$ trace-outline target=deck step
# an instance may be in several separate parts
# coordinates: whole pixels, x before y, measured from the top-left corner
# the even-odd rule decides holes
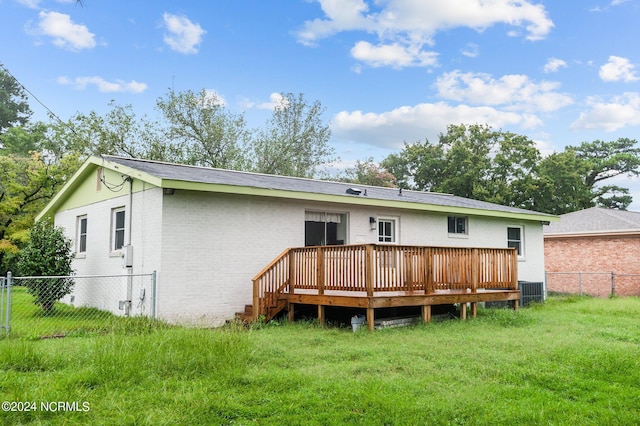
[[[253,319],[253,305],[245,305],[245,307],[244,311],[235,313],[235,318],[243,322],[251,322]]]

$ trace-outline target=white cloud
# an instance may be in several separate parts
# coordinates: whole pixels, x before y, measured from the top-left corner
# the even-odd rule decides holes
[[[374,46],[365,41],[360,41],[350,50],[353,57],[374,67],[389,66],[396,68],[400,68],[410,66],[427,66],[434,65],[437,61],[438,53],[422,51],[419,46],[403,46],[397,43]]]
[[[599,75],[602,80],[606,82],[612,82],[619,81],[630,82],[637,81],[640,79],[635,71],[635,66],[631,64],[627,58],[615,56],[609,56],[609,60],[608,63],[600,67]]]
[[[477,44],[473,43],[469,43],[466,48],[462,49],[461,52],[463,55],[471,58],[475,58],[479,56],[479,47]]]
[[[225,106],[226,104],[226,99],[216,91],[213,89],[204,89],[203,106],[212,106],[210,105]]]
[[[628,2],[630,0],[612,0],[609,5],[604,7],[596,6],[592,8],[589,9],[590,12],[604,12],[611,9],[609,8],[621,5]]]
[[[163,39],[166,44],[173,50],[180,53],[189,54],[194,54],[198,52],[198,46],[202,41],[203,37],[206,32],[199,24],[191,22],[188,18],[167,13],[163,13],[164,26],[167,31]]]
[[[543,5],[534,4],[526,0],[496,0],[489,2],[481,0],[458,0],[422,1],[390,0],[379,3],[385,5],[376,13],[369,13],[369,4],[363,0],[317,0],[328,19],[317,19],[305,22],[303,29],[297,33],[299,41],[303,43],[312,43],[319,39],[344,31],[360,30],[365,31],[374,31],[381,35],[399,34],[414,39],[430,40],[437,31],[450,28],[467,27],[481,31],[495,24],[504,24],[526,28],[528,40],[544,39],[553,26],[553,22],[549,19]]]
[[[85,25],[77,24],[72,21],[69,15],[56,12],[41,11],[39,14],[39,21],[36,28],[28,31],[36,35],[45,35],[53,38],[53,44],[58,47],[73,51],[78,51],[84,49],[92,49],[96,44],[93,33],[91,33]]]
[[[343,31],[356,30],[375,30],[375,23],[369,19],[368,15],[365,15],[369,8],[367,4],[364,0],[318,0],[323,12],[328,19],[317,19],[305,22],[303,28],[297,32],[297,37],[299,42],[306,45],[314,45],[317,40],[330,36]]]
[[[434,53],[423,51],[423,45],[434,45],[434,35],[439,31],[453,28],[466,27],[481,31],[497,24],[505,24],[525,32],[525,37],[530,40],[544,39],[554,25],[549,18],[544,7],[540,4],[534,4],[527,0],[455,0],[423,1],[387,0],[383,2],[359,0],[315,0],[320,4],[325,18],[306,21],[296,35],[299,42],[306,45],[313,45],[319,40],[344,31],[360,31],[378,35],[378,43],[358,41],[350,52],[357,59],[369,62],[375,66],[386,65],[396,67],[407,66],[408,59],[412,56],[411,65],[429,66],[434,64]]]
[[[559,87],[559,83],[544,81],[540,83],[533,82],[525,75],[506,75],[496,80],[488,74],[480,73],[462,73],[456,70],[442,75],[436,81],[435,85],[438,90],[438,96],[445,99],[481,105],[501,106],[509,110],[533,112],[551,112],[573,103],[571,97],[556,91]]]
[[[246,100],[242,103],[242,106],[247,109],[257,109],[268,110],[272,111],[277,107],[285,107],[288,105],[288,101],[282,94],[277,92],[272,92],[269,97],[269,101],[263,102],[258,102]]]
[[[564,68],[568,67],[566,61],[556,58],[549,58],[543,69],[544,73],[553,73],[557,72],[560,68]]]
[[[610,132],[615,131],[623,127],[640,125],[640,93],[634,92],[627,92],[620,96],[614,97],[609,103],[597,97],[590,97],[587,101],[590,108],[587,112],[581,113],[578,119],[571,124],[571,128],[575,130],[594,129],[601,129]]]
[[[113,82],[109,82],[98,76],[89,76],[77,77],[73,80],[67,77],[63,76],[57,79],[58,84],[65,85],[71,85],[78,90],[84,90],[90,85],[96,86],[100,92],[105,93],[123,92],[132,93],[142,93],[148,88],[147,84],[138,82],[134,80],[127,82],[121,80],[117,80]]]
[[[508,125],[529,129],[541,125],[541,121],[533,115],[502,111],[488,106],[473,107],[466,105],[452,106],[444,102],[437,103],[424,103],[413,106],[403,106],[387,112],[379,113],[364,113],[360,111],[343,111],[335,115],[331,122],[332,133],[336,138],[346,140],[364,140],[371,145],[395,149],[401,148],[404,141],[410,142],[427,139],[432,141],[437,140],[439,133],[444,132],[449,124],[456,123],[485,123],[496,128],[501,128]]]

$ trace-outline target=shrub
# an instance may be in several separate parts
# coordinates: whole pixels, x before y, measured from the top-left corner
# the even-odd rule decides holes
[[[30,232],[30,238],[26,247],[21,251],[17,265],[19,274],[23,276],[32,276],[36,277],[55,276],[64,277],[57,279],[42,279],[36,278],[26,281],[27,290],[34,298],[34,303],[42,307],[45,313],[52,311],[55,302],[71,292],[73,285],[73,279],[68,277],[74,272],[71,268],[71,263],[75,255],[72,250],[71,240],[65,237],[62,229],[44,221],[35,224]]]

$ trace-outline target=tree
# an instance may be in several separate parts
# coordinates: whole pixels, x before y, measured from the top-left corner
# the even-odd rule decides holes
[[[584,142],[576,147],[567,147],[567,151],[572,151],[585,167],[584,183],[592,193],[592,200],[603,206],[614,206],[625,209],[631,203],[631,199],[628,195],[628,189],[613,185],[608,185],[598,188],[599,183],[620,175],[635,176],[640,175],[640,148],[637,148],[637,141],[627,138],[620,138],[614,141],[606,142],[598,140],[591,142]],[[612,194],[606,198],[604,194]]]
[[[618,186],[607,185],[599,188],[597,194],[596,204],[605,208],[621,210],[626,210],[633,200],[628,188],[622,188]],[[610,194],[605,197],[604,194]]]
[[[0,155],[12,155],[29,156],[31,151],[41,151],[48,130],[48,126],[42,122],[32,123],[21,126],[12,127],[2,134],[0,134]]]
[[[567,147],[567,150],[575,152],[577,158],[583,161],[587,167],[587,172],[585,178],[586,185],[592,188],[601,181],[620,175],[625,174],[629,176],[636,176],[640,175],[640,148],[636,147],[638,141],[626,138],[620,138],[614,141],[606,142],[598,140],[591,142],[584,142],[576,147]]]
[[[32,114],[27,101],[27,96],[22,87],[8,72],[6,72],[4,67],[0,62],[0,136],[10,128],[16,126],[24,126],[28,121]]]
[[[154,123],[149,121],[144,117],[138,120],[131,105],[120,106],[113,101],[109,102],[110,110],[102,116],[93,111],[86,114],[79,113],[73,116],[68,122],[52,124],[43,148],[58,160],[68,153],[76,153],[84,157],[91,155],[118,155],[136,158],[147,158],[147,152],[151,150],[150,145],[159,144],[161,139],[160,132],[153,128]]]
[[[445,164],[442,172],[443,179],[438,186],[438,191],[476,199],[485,199],[493,195],[488,193],[486,184],[489,178],[491,163],[489,155],[496,142],[497,135],[489,126],[473,125],[461,125],[448,125],[447,133],[439,135],[439,144],[445,152]]]
[[[484,198],[487,201],[505,205],[535,210],[536,198],[539,193],[541,185],[539,166],[542,156],[535,143],[526,137],[509,132],[499,132],[495,135],[497,146],[492,146],[493,155],[490,156],[491,165]]]
[[[13,155],[0,155],[0,271],[4,274],[9,269],[11,261],[28,239],[28,230],[33,224],[36,216],[64,183],[79,166],[80,162],[77,156],[69,155],[56,164],[49,164],[44,161],[42,155],[33,151],[29,156]]]
[[[26,281],[27,291],[34,296],[34,303],[42,307],[45,313],[52,312],[55,302],[71,292],[73,285],[73,279],[69,277],[73,272],[71,265],[75,255],[72,249],[72,241],[64,236],[64,230],[45,221],[40,221],[32,227],[29,236],[29,242],[19,255],[18,268],[19,275],[36,277],[51,276],[63,277],[56,279],[42,279],[34,278]]]
[[[345,182],[367,185],[385,187],[395,188],[397,179],[393,175],[378,164],[375,163],[372,157],[370,157],[363,161],[358,160],[354,167],[346,169],[343,175],[338,177],[338,180]]]
[[[541,178],[541,183],[532,209],[542,212],[559,215],[591,207],[593,198],[590,188],[584,184],[584,177],[587,172],[584,162],[576,156],[574,151],[569,150],[564,152],[551,154],[540,162],[539,171]]]
[[[320,102],[316,101],[310,104],[306,101],[303,94],[282,93],[280,102],[275,106],[265,129],[260,132],[252,147],[253,163],[252,170],[261,173],[303,177],[314,177],[319,166],[330,163],[334,160],[334,150],[329,144],[331,133],[329,125],[323,122],[321,116],[324,110]]]
[[[167,140],[177,145],[182,153],[184,163],[209,167],[240,170],[246,167],[246,146],[250,136],[243,115],[237,115],[227,111],[222,101],[215,93],[203,90],[198,93],[190,91],[177,93],[171,89],[166,97],[157,99],[157,107],[162,113],[168,125],[166,132]]]
[[[383,167],[397,177],[400,186],[418,190],[452,193],[459,196],[523,208],[532,208],[536,192],[539,188],[538,163],[541,156],[533,141],[525,137],[508,132],[495,131],[486,125],[460,125],[449,125],[446,133],[440,135],[438,143],[434,145],[428,141],[409,144],[405,143],[404,149],[398,154],[391,154],[382,163]]]
[[[610,142],[596,141],[566,148],[564,152],[552,154],[543,158],[534,142],[524,136],[508,132],[494,131],[487,125],[461,125],[449,125],[446,133],[440,135],[438,143],[434,145],[428,141],[406,144],[400,153],[390,155],[382,161],[381,165],[397,177],[399,186],[420,190],[444,192],[479,200],[555,214],[562,214],[598,205],[610,208],[626,209],[632,201],[629,190],[615,185],[601,185],[605,181],[619,175],[640,176],[640,151],[635,140],[623,138]]]
[[[628,189],[615,185],[601,185],[607,180],[620,175],[635,176],[640,175],[640,149],[636,147],[637,141],[626,138],[621,138],[615,141],[605,142],[598,140],[591,142],[584,142],[577,146],[568,146],[564,152],[551,154],[540,162],[540,171],[545,183],[535,208],[540,211],[557,214],[562,214],[587,208],[597,205],[608,208],[625,209],[631,204],[632,198]]]
[[[413,189],[423,191],[436,191],[443,178],[445,159],[445,152],[442,146],[431,144],[427,139],[423,142],[417,142],[409,144],[405,142],[403,150],[397,154],[391,154],[381,162],[381,167],[391,173],[397,180],[397,186],[406,189]]]

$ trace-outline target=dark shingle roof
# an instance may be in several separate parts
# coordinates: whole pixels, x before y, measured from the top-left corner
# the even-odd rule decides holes
[[[546,226],[544,231],[545,235],[582,233],[625,232],[629,232],[640,231],[640,212],[623,211],[596,207],[565,214],[560,216],[561,220]]]
[[[511,213],[531,214],[555,218],[555,216],[530,211],[446,194],[405,190],[400,191],[397,189],[338,182],[244,172],[193,166],[111,156],[102,156],[105,160],[147,173],[158,178],[169,180],[238,186],[333,195],[339,195],[347,197],[367,197],[371,199],[429,204],[441,206],[456,207]],[[362,190],[361,195],[348,195],[347,190],[354,187]]]

